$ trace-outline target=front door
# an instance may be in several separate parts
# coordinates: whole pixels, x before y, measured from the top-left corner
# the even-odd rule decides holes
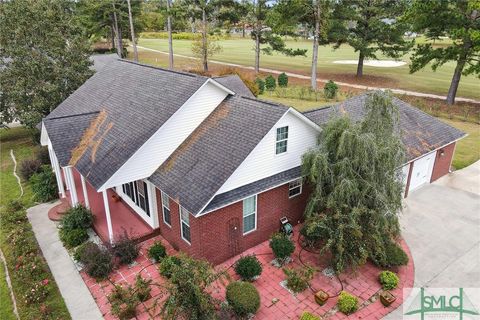
[[[231,218],[228,222],[227,224],[228,230],[227,229],[228,235],[228,239],[229,251],[230,257],[236,256],[237,254],[241,253],[240,236],[241,229],[240,227],[240,223],[238,218]]]

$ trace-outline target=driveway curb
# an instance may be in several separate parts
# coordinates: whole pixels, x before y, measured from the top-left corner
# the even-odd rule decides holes
[[[48,210],[59,203],[55,203],[41,204],[27,209],[27,216],[32,226],[36,238],[63,297],[72,319],[77,320],[88,320],[103,319],[99,309],[88,289],[74,265],[67,251],[63,246],[58,235],[56,224],[48,218]]]

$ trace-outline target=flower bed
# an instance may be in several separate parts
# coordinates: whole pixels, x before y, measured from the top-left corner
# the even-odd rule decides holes
[[[21,319],[70,319],[70,315],[46,262],[43,257],[37,243],[29,222],[26,216],[26,212],[21,203],[16,202],[12,202],[2,209],[0,213],[1,223],[0,244],[6,259],[10,275],[19,313]]]

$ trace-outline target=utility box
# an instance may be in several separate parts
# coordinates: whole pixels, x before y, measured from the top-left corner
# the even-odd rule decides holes
[[[326,303],[329,297],[328,293],[322,290],[318,290],[320,291],[316,292],[314,296],[316,303],[322,306]]]

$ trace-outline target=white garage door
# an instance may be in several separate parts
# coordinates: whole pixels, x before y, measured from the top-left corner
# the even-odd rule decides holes
[[[436,152],[433,152],[419,159],[414,162],[409,187],[409,191],[413,191],[421,186],[430,182],[434,164]]]

